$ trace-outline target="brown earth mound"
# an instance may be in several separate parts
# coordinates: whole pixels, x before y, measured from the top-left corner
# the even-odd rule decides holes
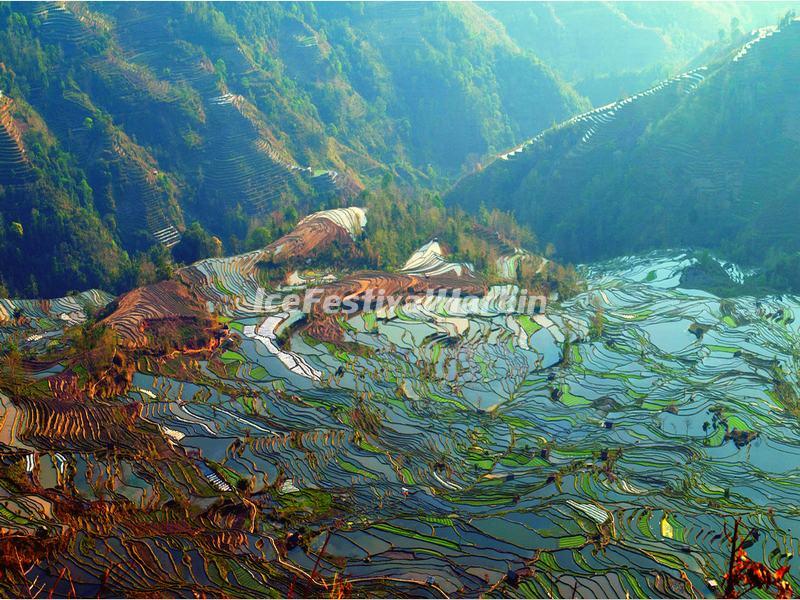
[[[317,256],[337,244],[349,251],[354,251],[356,247],[349,233],[345,228],[326,218],[311,218],[301,223],[291,232],[283,236],[266,247],[264,253],[265,260],[277,264],[288,263]]]
[[[100,322],[115,330],[122,344],[128,348],[143,349],[156,353],[168,352],[172,350],[189,350],[214,349],[224,335],[225,329],[212,318],[201,301],[192,295],[188,287],[181,282],[168,280],[134,290],[120,297],[113,313]]]

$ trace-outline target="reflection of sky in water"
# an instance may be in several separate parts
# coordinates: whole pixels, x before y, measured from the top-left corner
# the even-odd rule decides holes
[[[683,259],[616,260],[592,272],[589,291],[561,306],[549,305],[544,325],[529,336],[503,315],[470,316],[460,338],[444,308],[377,321],[369,333],[365,316],[352,318],[344,340],[352,345],[339,349],[293,334],[288,347],[325,375],[318,383],[289,370],[257,341],[243,337],[227,385],[245,389],[256,401],[248,405],[216,391],[212,383],[197,385],[136,375],[134,386],[152,390],[158,401],[144,397],[146,418],[187,435],[180,444],[201,449],[205,459],[224,460],[229,443],[250,433],[241,457],[227,458],[227,467],[260,481],[284,472],[298,488],[336,491],[347,496],[354,525],[333,535],[327,552],[346,560],[348,576],[432,577],[450,595],[464,589],[474,594],[533,557],[535,547],[553,552],[528,593],[543,596],[564,585],[559,574],[565,569],[577,576],[584,595],[638,595],[632,581],[647,595],[664,596],[653,575],[658,570],[673,594],[686,595],[676,563],[682,566],[698,593],[710,595],[704,579],[718,575],[705,560],[720,553],[719,531],[723,515],[742,514],[751,524],[774,531],[763,511],[775,509],[779,527],[800,529],[794,514],[800,470],[800,427],[766,395],[772,388],[772,360],[778,358],[787,373],[795,374],[796,327],[763,317],[781,305],[796,312],[797,303],[772,299],[760,314],[751,298],[731,301],[738,327],[724,322],[719,299],[675,287]],[[566,500],[594,506],[613,514],[615,537],[604,553],[595,553],[589,541],[599,527]],[[758,432],[756,439],[741,449],[725,439],[726,426]],[[602,338],[589,341],[585,333],[598,301],[605,312]],[[693,322],[710,328],[700,339],[688,330]],[[774,541],[750,550],[757,557],[776,546]],[[567,360],[562,361],[563,337],[573,339]],[[289,558],[303,565],[310,559],[295,551]],[[323,560],[320,570],[330,576],[337,568]],[[290,431],[302,432],[302,442],[287,442]],[[724,420],[713,425],[713,408]]]
[[[678,320],[661,323],[647,324],[641,327],[648,337],[651,343],[657,347],[659,351],[668,354],[680,353],[685,350],[689,346],[697,342],[697,338],[693,334],[689,332],[689,328],[692,324],[692,320]]]

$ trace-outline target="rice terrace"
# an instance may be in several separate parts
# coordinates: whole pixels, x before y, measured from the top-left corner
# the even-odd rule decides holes
[[[800,197],[800,23],[793,2],[329,2],[30,2],[0,3],[0,474],[0,596],[12,598],[379,598],[791,598],[800,578]]]

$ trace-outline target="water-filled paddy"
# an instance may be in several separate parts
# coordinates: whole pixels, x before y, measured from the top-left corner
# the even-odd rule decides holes
[[[685,258],[662,257],[617,260],[588,270],[589,291],[566,303],[550,305],[545,315],[526,322],[483,306],[479,314],[449,314],[448,303],[350,319],[343,348],[294,334],[281,348],[302,365],[299,369],[254,335],[267,316],[230,315],[242,325],[237,352],[224,358],[231,368],[228,384],[248,389],[248,401],[185,384],[143,379],[136,384],[153,391],[147,418],[183,435],[180,444],[200,450],[205,458],[221,462],[231,441],[246,440],[238,456],[227,454],[226,468],[260,482],[282,475],[291,479],[291,494],[324,491],[340,498],[350,508],[347,518],[336,523],[318,570],[357,582],[386,578],[431,594],[569,596],[710,595],[709,579],[720,579],[726,546],[719,536],[724,519],[739,516],[763,533],[749,553],[772,564],[793,545],[791,530],[800,528],[796,501],[800,462],[799,422],[774,394],[776,367],[796,387],[797,324],[783,315],[798,311],[795,299],[740,299],[725,303],[707,293],[677,288]],[[288,559],[310,569],[323,542],[321,534],[309,555],[295,549]],[[601,308],[603,333],[589,335],[589,321]],[[503,581],[510,569],[524,574],[516,590]],[[740,447],[730,433],[735,431],[758,434]],[[291,431],[302,432],[300,443],[284,442]],[[707,326],[701,336],[689,330],[695,323]]]
[[[240,296],[219,303],[220,287],[210,289],[235,339],[210,360],[200,360],[184,377],[151,371],[143,361],[127,397],[170,443],[186,451],[201,480],[176,465],[157,492],[138,464],[123,461],[116,466],[116,495],[142,506],[186,493],[191,502],[207,507],[247,478],[264,514],[238,551],[224,560],[237,572],[236,583],[205,567],[194,546],[170,537],[148,537],[148,547],[167,562],[171,553],[190,556],[191,574],[176,564],[151,589],[179,589],[189,581],[261,596],[271,588],[286,593],[290,583],[276,583],[274,568],[290,574],[297,568],[352,582],[352,593],[384,591],[419,596],[710,596],[709,580],[723,577],[727,546],[719,533],[736,516],[761,533],[748,554],[775,567],[788,559],[796,572],[800,451],[797,299],[787,298],[721,300],[706,293],[677,287],[687,259],[662,255],[618,260],[586,269],[588,291],[564,303],[551,303],[542,315],[507,314],[497,292],[468,310],[444,298],[397,310],[361,314],[344,322],[344,343],[334,345],[285,328],[297,314],[253,313],[250,283],[225,285]],[[75,489],[92,499],[103,454],[66,451],[39,455],[39,481],[52,485],[71,469]],[[98,593],[90,584],[111,560],[94,538],[78,545],[80,552],[62,560],[86,595]],[[301,529],[307,544],[288,549],[280,564],[272,542]],[[122,570],[117,585],[134,590],[139,584]],[[50,577],[37,568],[29,576]]]

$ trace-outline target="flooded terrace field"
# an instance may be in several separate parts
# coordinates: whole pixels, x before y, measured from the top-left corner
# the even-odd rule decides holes
[[[366,313],[346,321],[346,340],[355,352],[294,334],[277,353],[258,331],[266,317],[229,316],[242,341],[237,351],[223,354],[230,386],[245,386],[252,395],[235,400],[210,388],[140,374],[136,380],[150,420],[181,434],[180,444],[259,482],[282,478],[285,495],[324,494],[347,506],[346,515],[313,539],[308,553],[297,547],[288,557],[296,566],[356,582],[389,578],[398,588],[439,595],[625,596],[710,595],[709,581],[723,575],[727,545],[721,537],[723,523],[737,516],[763,533],[750,553],[772,563],[794,550],[793,529],[797,530],[798,408],[776,393],[782,380],[797,388],[797,303],[792,299],[722,301],[704,292],[678,288],[679,275],[687,260],[662,257],[620,260],[588,269],[588,291],[565,304],[551,304],[543,315],[508,315],[488,301],[474,314],[451,313],[448,300],[412,305],[383,314]],[[600,318],[602,332],[589,325]]]
[[[136,461],[110,461],[84,444],[46,453],[24,446],[44,488],[67,479],[85,497],[103,500],[95,478],[105,468],[114,482],[114,496],[163,511],[165,499],[186,497],[189,505],[206,507],[247,489],[247,501],[263,518],[223,519],[222,535],[242,535],[235,552],[220,553],[211,563],[202,537],[184,537],[178,529],[140,523],[121,532],[87,532],[54,560],[68,570],[80,593],[95,594],[104,570],[111,589],[223,590],[240,595],[316,593],[304,581],[324,581],[353,595],[593,597],[711,596],[725,571],[729,547],[722,530],[738,517],[758,535],[748,554],[774,567],[787,563],[797,569],[799,432],[797,299],[789,298],[721,300],[705,292],[679,288],[680,273],[691,261],[680,255],[622,259],[586,268],[587,291],[564,303],[551,302],[542,315],[508,313],[498,287],[467,311],[448,298],[434,298],[340,320],[345,332],[342,343],[321,342],[291,326],[300,315],[278,310],[256,314],[246,296],[255,287],[221,264],[208,291],[235,339],[187,370],[168,373],[141,359],[125,401],[190,460],[190,467],[168,464],[156,478]],[[4,443],[14,443],[16,417],[5,399]],[[68,585],[40,566],[28,574],[59,589]],[[20,501],[31,522],[52,522],[38,509]]]

